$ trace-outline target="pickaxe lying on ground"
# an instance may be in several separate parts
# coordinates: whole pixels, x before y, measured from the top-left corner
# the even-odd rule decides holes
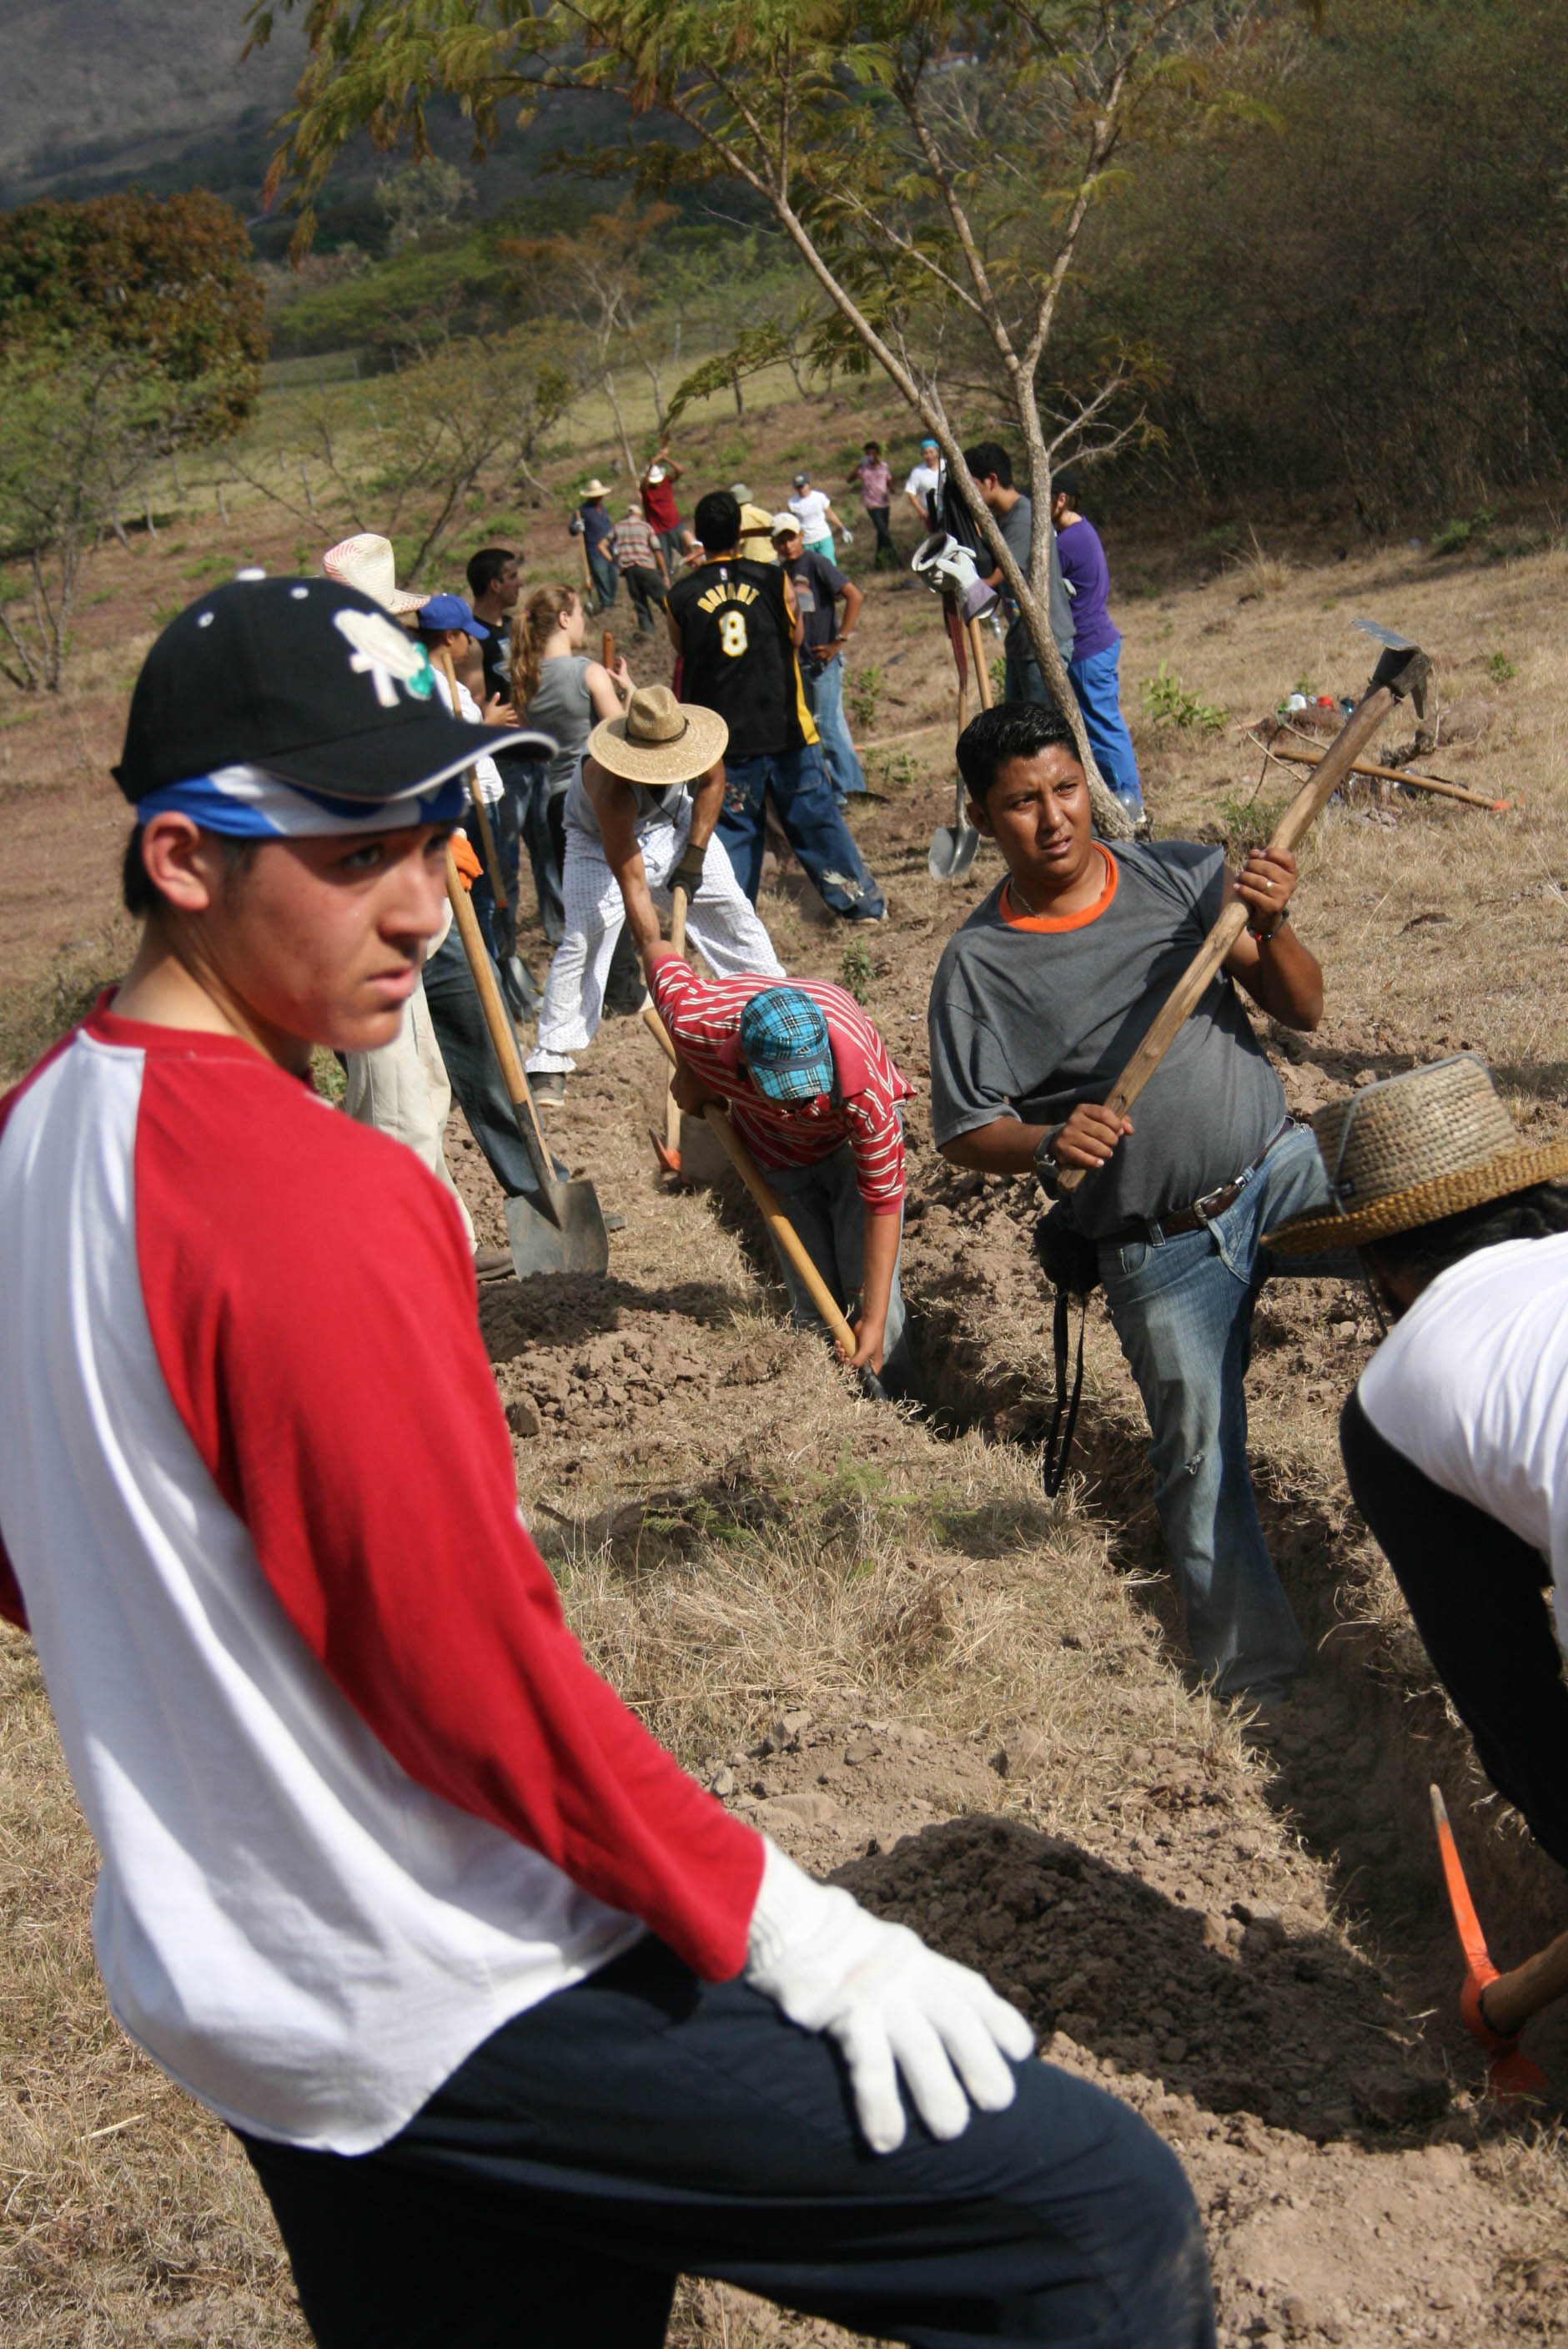
[[[1488,2086],[1492,2095],[1505,2100],[1546,2088],[1546,2075],[1518,2048],[1519,2034],[1527,2020],[1568,1992],[1568,1932],[1560,1936],[1518,1967],[1501,1974],[1492,1963],[1467,1884],[1441,1791],[1432,1784],[1430,1797],[1449,1897],[1467,1966],[1460,2002],[1465,2023],[1489,2053]]]

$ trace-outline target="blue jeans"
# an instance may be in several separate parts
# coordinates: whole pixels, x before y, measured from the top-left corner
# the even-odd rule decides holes
[[[852,1326],[864,1285],[865,1206],[859,1191],[852,1149],[847,1142],[812,1166],[761,1166],[815,1267]],[[902,1366],[905,1315],[898,1268],[895,1264],[884,1333],[883,1368],[896,1370]],[[821,1329],[823,1325],[806,1285],[781,1249],[777,1250],[796,1326]]]
[[[770,787],[779,821],[794,852],[830,910],[849,918],[880,917],[885,908],[881,890],[864,864],[832,793],[820,746],[805,744],[797,749],[725,761],[726,784],[723,808],[717,828],[745,895],[755,905],[760,882],[765,843],[765,802]]]
[[[600,611],[611,609],[615,604],[618,574],[615,562],[603,542],[599,546],[587,548],[590,570],[598,595]]]
[[[814,717],[835,795],[841,801],[852,792],[863,792],[867,786],[842,709],[843,655],[835,653],[826,663],[814,667],[811,679],[814,699]]]
[[[1099,1247],[1099,1269],[1121,1349],[1140,1389],[1150,1423],[1157,1509],[1181,1588],[1190,1643],[1200,1668],[1222,1696],[1269,1690],[1293,1674],[1304,1661],[1304,1641],[1265,1547],[1248,1469],[1245,1380],[1255,1299],[1269,1277],[1357,1278],[1360,1267],[1353,1251],[1312,1257],[1280,1256],[1262,1247],[1262,1235],[1297,1213],[1327,1204],[1327,1179],[1311,1131],[1294,1127],[1274,1144],[1230,1208],[1199,1231]]]
[[[1068,675],[1081,710],[1089,743],[1106,782],[1133,812],[1142,812],[1141,789],[1134,750],[1119,705],[1119,670],[1120,638],[1099,653],[1068,662]]]
[[[941,2348],[1213,2349],[1215,2329],[1202,2224],[1179,2159],[1137,2113],[1096,2085],[1042,2061],[1016,2066],[1016,2101],[943,2144],[913,2118],[898,2151],[872,2157],[856,2135],[840,2054],[740,1980],[705,1983],[652,1935],[583,1982],[519,2014],[489,2036],[390,2141],[355,2158],[242,2136],[287,2249],[305,2319],[318,2349],[395,2349],[395,2344],[460,2344],[469,2349],[661,2349],[679,2273],[718,2278],[866,2335]]]

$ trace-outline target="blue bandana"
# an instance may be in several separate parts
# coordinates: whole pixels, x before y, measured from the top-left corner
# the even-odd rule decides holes
[[[371,833],[461,822],[469,800],[461,773],[376,802],[330,795],[290,783],[263,769],[240,763],[167,786],[142,798],[133,809],[139,824],[161,812],[181,812],[206,830],[239,838],[299,837]]]

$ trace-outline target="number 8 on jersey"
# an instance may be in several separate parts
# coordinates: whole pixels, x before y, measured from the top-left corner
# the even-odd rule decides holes
[[[738,659],[747,652],[748,640],[744,611],[732,607],[720,613],[718,623],[721,651],[729,657]]]

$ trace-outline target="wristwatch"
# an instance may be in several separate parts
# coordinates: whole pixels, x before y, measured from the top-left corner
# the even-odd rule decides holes
[[[1054,1200],[1059,1197],[1059,1177],[1061,1170],[1053,1154],[1055,1145],[1063,1129],[1062,1123],[1045,1131],[1033,1154],[1033,1162],[1037,1179],[1045,1195]]]

